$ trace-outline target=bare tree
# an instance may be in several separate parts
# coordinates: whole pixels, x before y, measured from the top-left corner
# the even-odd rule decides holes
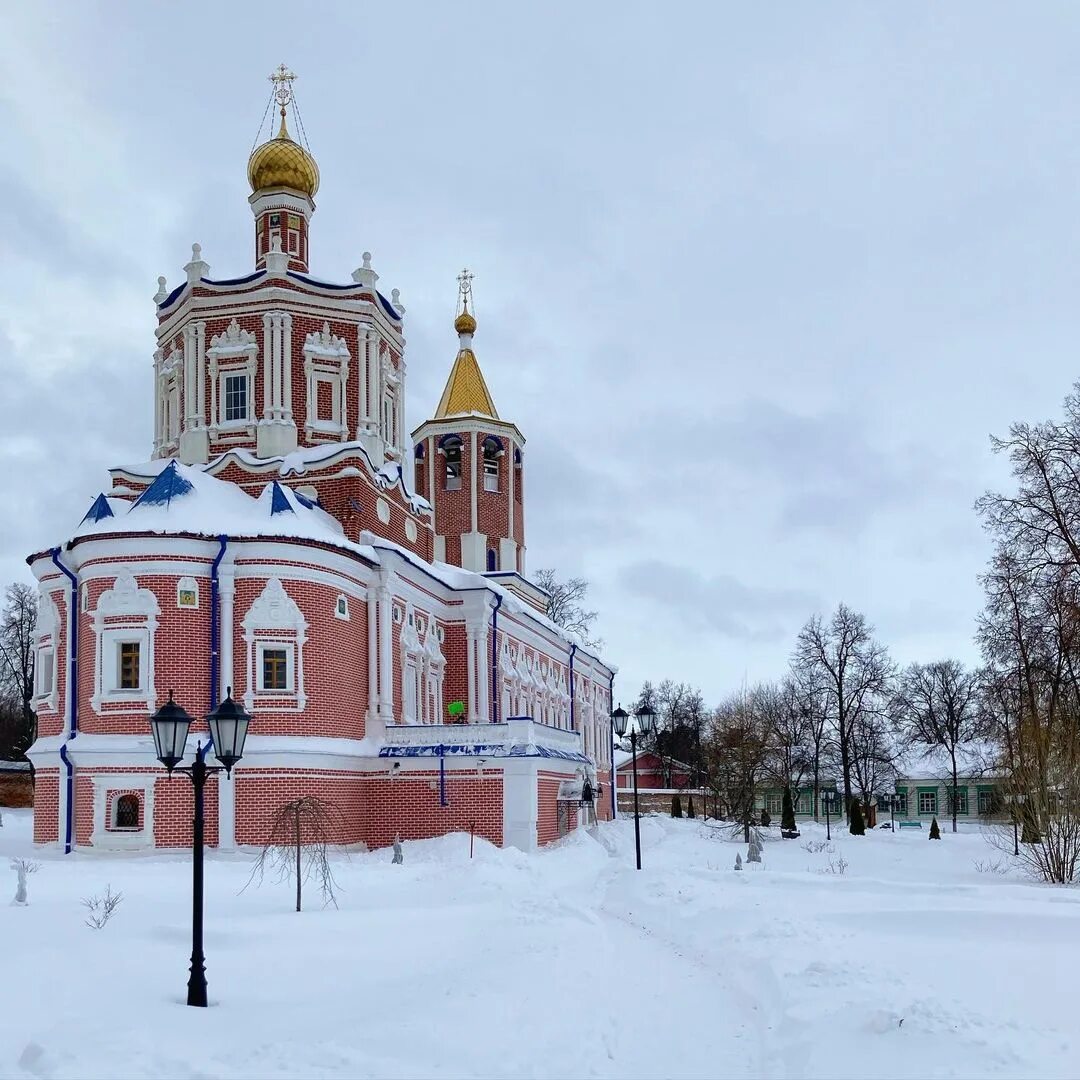
[[[14,704],[18,711],[14,732],[10,731],[0,747],[0,756],[20,758],[36,738],[36,719],[33,710],[35,643],[34,633],[37,615],[37,594],[31,587],[23,583],[13,583],[6,588],[4,608],[0,612],[0,701],[5,700]]]
[[[572,577],[562,581],[553,569],[541,569],[534,574],[535,583],[548,594],[546,613],[548,618],[558,626],[575,634],[588,646],[597,647],[602,643],[593,633],[593,625],[598,612],[586,608],[584,604],[589,585],[586,579],[579,577]]]
[[[709,774],[720,799],[724,814],[742,825],[745,842],[749,843],[755,797],[769,752],[768,735],[760,713],[754,710],[750,693],[743,692],[733,696],[719,706],[715,712],[705,740],[705,751],[709,760]]]
[[[819,686],[838,745],[843,783],[845,813],[849,815],[852,792],[851,761],[851,736],[854,726],[865,710],[877,707],[878,699],[887,690],[892,674],[892,665],[886,648],[875,640],[872,628],[862,615],[841,604],[827,623],[815,614],[799,633],[793,663],[797,675],[804,681]]]
[[[269,836],[260,853],[245,888],[254,881],[261,883],[268,868],[273,870],[277,881],[296,880],[296,912],[302,911],[302,884],[313,875],[319,886],[325,906],[332,903],[337,907],[335,894],[339,887],[334,877],[329,857],[329,848],[344,824],[344,815],[336,804],[313,797],[302,797],[283,804],[274,815]]]
[[[850,740],[851,771],[854,788],[862,805],[864,818],[869,817],[873,796],[896,778],[896,747],[892,726],[883,707],[861,709],[855,719],[851,729]]]
[[[813,805],[812,810],[815,821],[819,819],[822,766],[831,749],[828,738],[829,712],[829,699],[819,671],[812,665],[802,667],[793,663],[788,681],[801,713],[805,719],[807,739],[808,765],[813,787]]]
[[[760,716],[767,734],[769,751],[765,771],[772,781],[782,788],[794,807],[794,799],[813,764],[811,750],[812,738],[809,716],[795,681],[789,677],[781,682],[762,684],[752,692],[754,707]]]
[[[892,704],[895,719],[908,743],[943,749],[949,760],[950,800],[953,832],[957,831],[957,793],[959,778],[958,757],[966,746],[987,733],[977,673],[967,671],[956,660],[943,660],[927,664],[912,664],[900,675]]]
[[[978,629],[991,687],[990,702],[1003,739],[1006,788],[1015,817],[1023,826],[1019,853],[1021,860],[1047,881],[1072,882],[1080,864],[1080,512],[1080,387],[1076,387],[1066,400],[1064,420],[1034,425],[1014,424],[1007,439],[993,441],[995,450],[1008,454],[1017,490],[984,495],[977,506],[995,543],[993,559],[983,581],[987,604]]]
[[[704,732],[709,720],[709,711],[700,690],[687,684],[665,679],[657,686],[646,680],[634,706],[635,713],[647,705],[656,715],[656,722],[653,732],[640,744],[658,757],[664,786],[673,788],[676,766],[686,766],[691,772],[690,783],[695,786],[699,783],[703,771],[702,746]]]

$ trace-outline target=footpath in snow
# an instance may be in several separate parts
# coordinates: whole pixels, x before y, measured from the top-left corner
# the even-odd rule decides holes
[[[633,870],[633,825],[627,819],[529,856],[478,841],[471,861],[467,835],[406,844],[404,866],[391,866],[389,850],[338,858],[339,908],[323,909],[313,886],[302,914],[293,912],[290,886],[270,882],[245,889],[254,856],[211,856],[207,863],[207,961],[211,1008],[197,1011],[183,1005],[190,945],[190,860],[182,855],[119,858],[34,852],[28,812],[6,812],[0,836],[1,867],[15,854],[36,858],[43,866],[30,879],[30,907],[0,906],[8,987],[0,1017],[0,1077],[1073,1077],[1080,1059],[1073,990],[1080,965],[1080,893],[984,870],[1000,858],[977,830],[929,842],[924,832],[835,837],[831,850],[814,851],[825,829],[804,825],[801,840],[766,843],[763,865],[732,870],[740,844],[710,823],[652,817],[643,821],[643,872]],[[86,927],[82,900],[108,885],[125,896],[114,918],[100,931]]]

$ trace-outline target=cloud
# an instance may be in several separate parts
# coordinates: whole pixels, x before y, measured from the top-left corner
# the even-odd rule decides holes
[[[654,559],[637,561],[623,568],[619,576],[620,583],[630,594],[649,602],[671,622],[688,630],[704,629],[721,637],[758,642],[777,642],[794,626],[799,626],[816,608],[818,601],[814,594],[804,589],[749,584],[726,572],[710,573],[695,568]]]

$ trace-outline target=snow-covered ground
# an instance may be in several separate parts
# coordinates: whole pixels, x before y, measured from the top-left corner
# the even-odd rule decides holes
[[[1075,989],[1080,971],[1080,891],[1050,888],[974,867],[999,858],[976,830],[929,843],[925,831],[835,838],[833,853],[806,850],[825,830],[806,825],[802,840],[766,844],[763,866],[732,870],[739,844],[699,822],[652,817],[643,823],[643,873],[633,870],[633,824],[625,820],[531,856],[479,843],[470,862],[467,836],[406,844],[404,866],[392,866],[388,850],[340,861],[340,910],[322,910],[313,890],[305,913],[292,912],[290,886],[267,883],[243,892],[252,857],[210,857],[207,866],[207,960],[211,1007],[203,1011],[183,1006],[190,941],[190,862],[182,857],[62,857],[32,852],[28,813],[8,811],[0,835],[0,883],[15,893],[6,855],[30,854],[44,864],[31,878],[29,907],[0,906],[5,976],[0,1022],[0,1077],[883,1077],[1076,1076],[1080,1065]],[[125,897],[113,920],[100,932],[86,927],[81,899],[109,885]]]

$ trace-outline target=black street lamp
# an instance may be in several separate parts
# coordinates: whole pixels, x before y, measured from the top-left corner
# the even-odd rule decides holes
[[[642,706],[636,713],[636,725],[629,731],[631,740],[634,801],[636,863],[637,870],[641,870],[640,825],[638,798],[638,783],[636,767],[636,746],[638,730],[646,736],[652,731],[656,717],[654,712],[647,706]],[[620,706],[611,714],[616,733],[621,739],[626,735],[628,728],[629,714]]]
[[[207,1007],[207,991],[203,937],[204,790],[207,776],[224,771],[231,777],[231,768],[241,759],[251,717],[232,699],[230,689],[225,700],[206,718],[215,752],[221,766],[206,766],[205,757],[209,748],[198,742],[193,764],[188,767],[178,767],[185,754],[186,744],[192,717],[174,701],[172,690],[167,702],[150,717],[157,756],[169,773],[180,772],[191,777],[194,790],[193,851],[193,943],[187,1001],[188,1006]]]
[[[839,810],[839,793],[834,790],[826,790],[820,793],[826,816],[827,832],[827,840],[831,840],[830,811]]]

